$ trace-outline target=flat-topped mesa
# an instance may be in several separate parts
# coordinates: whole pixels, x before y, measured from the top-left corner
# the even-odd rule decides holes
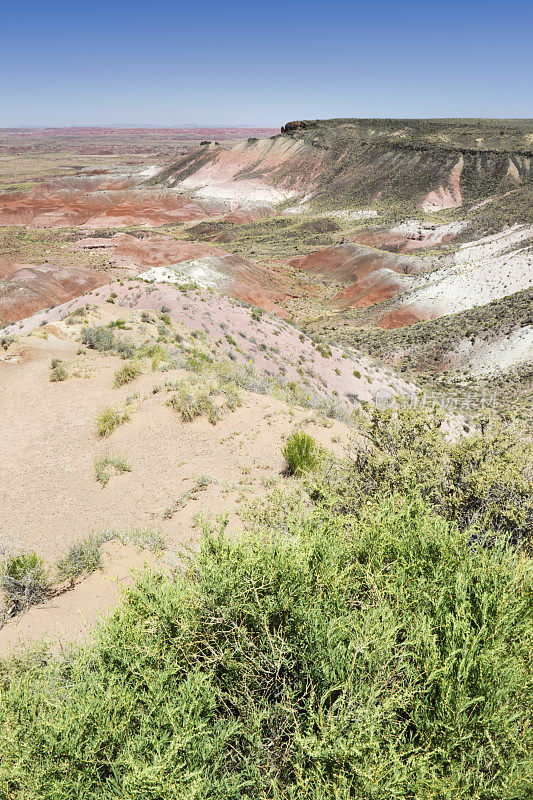
[[[281,127],[281,134],[269,138],[240,142],[232,148],[202,147],[188,154],[149,181],[149,185],[182,189],[197,201],[224,201],[240,205],[275,204],[302,201],[303,209],[296,205],[294,210],[324,209],[394,209],[399,207],[431,213],[460,207],[464,202],[481,202],[533,182],[531,140],[533,124],[528,121],[399,120],[346,119],[318,120],[291,120]]]

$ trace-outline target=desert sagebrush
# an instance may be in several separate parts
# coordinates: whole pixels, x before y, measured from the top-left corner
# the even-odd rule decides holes
[[[527,797],[527,762],[532,750],[526,724],[529,707],[527,687],[532,645],[531,569],[528,562],[501,544],[490,549],[473,544],[467,534],[437,515],[419,497],[392,497],[354,516],[326,514],[320,506],[305,516],[290,514],[283,534],[268,530],[238,541],[208,534],[192,571],[169,578],[147,572],[91,646],[73,658],[22,672],[8,681],[0,703],[0,792],[27,798],[98,796],[105,784],[108,797],[226,800],[230,798],[304,798],[326,800],[358,798],[467,798],[477,800]]]

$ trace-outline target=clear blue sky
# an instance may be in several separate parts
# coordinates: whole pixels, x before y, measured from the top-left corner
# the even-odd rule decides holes
[[[532,63],[533,19],[531,0],[499,2],[473,0],[360,2],[299,0],[227,0],[151,1],[53,0],[5,0],[0,18],[0,126],[118,123],[174,125],[185,123],[279,125],[290,119],[341,116],[368,117],[533,117]]]

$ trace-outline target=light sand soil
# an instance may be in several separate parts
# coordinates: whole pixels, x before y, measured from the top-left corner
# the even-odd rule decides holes
[[[122,363],[117,357],[95,354],[76,356],[77,343],[50,336],[47,340],[25,339],[15,347],[21,359],[0,363],[0,412],[3,423],[0,432],[0,526],[3,548],[10,553],[37,551],[52,563],[63,556],[73,542],[103,529],[124,532],[140,527],[161,531],[170,551],[196,546],[201,532],[195,516],[203,510],[213,518],[226,511],[231,512],[229,532],[239,528],[237,512],[243,500],[264,492],[267,479],[279,479],[284,465],[281,450],[284,438],[297,424],[307,420],[306,430],[331,449],[340,449],[348,431],[341,423],[308,422],[315,416],[307,410],[291,407],[271,397],[244,393],[244,405],[213,426],[204,418],[185,424],[177,413],[165,405],[168,393],[150,394],[154,384],[174,379],[179,372],[147,373],[128,386],[113,390],[113,371]],[[56,641],[79,639],[98,614],[113,606],[119,594],[113,575],[123,584],[131,566],[140,567],[147,556],[116,544],[109,544],[113,556],[105,574],[96,573],[74,589],[51,600],[11,622],[0,631],[0,653],[8,651],[19,639],[30,640],[48,634]],[[139,392],[141,397],[133,403],[131,421],[121,426],[106,440],[99,439],[93,430],[97,413],[105,405],[122,406],[128,395]],[[94,459],[107,452],[124,454],[133,471],[113,477],[105,488],[94,480]],[[194,488],[200,475],[208,474],[217,481],[198,493],[170,518],[164,520],[164,512],[185,492]],[[72,372],[82,370],[88,377],[72,377],[61,383],[49,383],[50,358],[64,358]]]

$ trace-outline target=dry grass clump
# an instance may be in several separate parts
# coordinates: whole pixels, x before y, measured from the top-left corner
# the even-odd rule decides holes
[[[124,544],[132,544],[139,549],[146,549],[156,553],[164,548],[164,541],[160,533],[147,529],[136,529],[131,531],[122,532],[112,531],[104,531],[79,540],[74,543],[66,554],[58,563],[56,568],[57,578],[61,581],[68,580],[72,581],[84,574],[89,574],[102,567],[101,550],[101,545],[113,541],[119,541]]]
[[[132,381],[142,373],[142,368],[139,362],[133,361],[135,362],[129,362],[125,364],[114,373],[114,378],[113,387],[118,388]]]
[[[101,411],[96,420],[96,431],[98,436],[103,437],[110,436],[116,428],[130,419],[130,415],[128,409],[115,409],[108,406]]]
[[[302,431],[294,431],[288,438],[282,450],[282,453],[287,462],[287,467],[289,475],[299,475],[308,470],[313,470],[317,464],[318,454],[318,448],[314,439],[308,434]]]
[[[105,454],[105,455],[95,460],[94,466],[95,476],[96,480],[101,483],[102,486],[106,486],[109,481],[110,477],[109,467],[114,468],[118,474],[131,471],[132,468],[124,456],[118,455]]]
[[[217,483],[217,479],[207,474],[200,475],[192,489],[182,492],[172,505],[166,508],[163,514],[163,519],[170,519],[175,513],[186,505],[189,501],[197,496],[199,492],[204,491],[210,484]]]
[[[68,580],[73,581],[78,577],[84,573],[90,573],[101,567],[100,540],[95,536],[91,536],[83,540],[79,540],[73,544],[68,552],[57,564],[57,576],[60,581]]]

